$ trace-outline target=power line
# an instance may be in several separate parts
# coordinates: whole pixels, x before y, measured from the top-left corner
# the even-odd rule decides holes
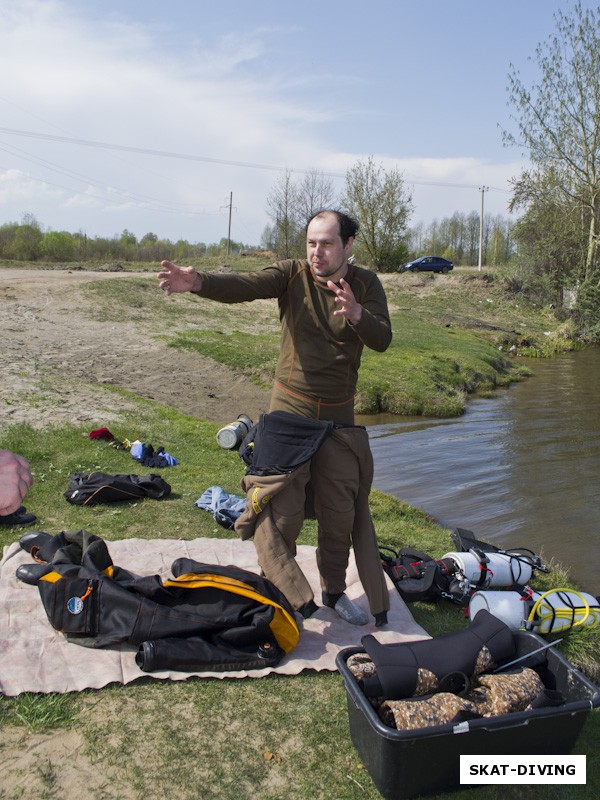
[[[280,172],[286,169],[281,166],[225,159],[218,159],[205,156],[152,149],[135,146],[115,144],[43,133],[0,127],[0,133],[57,142],[96,148],[122,151],[154,156],[164,157],[215,164]],[[416,185],[426,185],[451,188],[477,189],[477,185],[445,182],[425,181],[417,179],[406,178],[407,182]],[[292,168],[289,172],[301,174],[310,174],[315,170]],[[328,172],[321,173],[328,177],[344,178],[346,173]],[[496,187],[487,187],[495,191],[508,192],[508,190]]]
[[[122,145],[68,137],[0,127],[0,133],[12,134],[26,137],[91,147],[102,149],[110,149],[141,154],[204,162],[232,166],[237,166],[267,170],[280,171],[282,167],[256,163],[213,158],[209,157],[145,148],[136,146]],[[303,170],[295,170],[301,172]]]
[[[77,196],[102,201],[111,204],[122,203],[126,202],[141,205],[150,210],[160,212],[212,215],[216,213],[215,209],[198,208],[197,204],[174,201],[167,203],[163,200],[151,196],[138,193],[110,184],[99,182],[94,178],[37,157],[18,147],[0,143],[0,150],[60,175],[87,184],[87,189],[83,191],[51,181],[46,178],[37,178],[28,173],[23,173],[29,180],[73,193]],[[9,167],[0,167],[8,171]]]
[[[48,186],[74,193],[75,195],[111,203],[115,202],[116,198],[92,192],[83,192],[46,179],[36,178],[27,174],[28,180]],[[166,205],[156,205],[150,200],[143,200],[148,210],[164,213],[183,214],[181,213],[192,214],[216,215],[220,212],[214,210],[200,209],[190,206],[189,210],[173,208]],[[0,169],[8,171],[8,167],[0,165]]]
[[[69,135],[69,131],[44,118],[17,104],[3,96],[0,96],[1,101],[14,107],[32,117],[53,128],[67,136]],[[172,178],[168,177],[142,166],[138,163],[131,162],[124,159],[117,155],[112,155],[115,160],[133,167],[137,169],[159,178],[163,181],[167,180],[185,186],[181,180],[174,181]],[[195,205],[189,204],[184,204],[172,201],[176,205],[184,207],[196,209]],[[91,184],[96,185],[96,180],[90,179]],[[208,211],[205,213],[214,213]],[[171,210],[169,206],[167,210]]]
[[[88,191],[83,192],[76,189],[57,185],[43,179],[38,179],[28,175],[30,179],[51,185],[55,185],[66,190],[85,197],[92,197],[114,203],[119,196],[121,202],[135,202],[154,205],[157,209],[170,210],[171,206],[156,198],[135,193],[110,184],[98,183],[95,179],[72,170],[55,165],[48,161],[33,156],[20,148],[0,145],[0,150],[13,155],[50,171],[86,184],[104,192],[109,192],[104,195],[94,194]],[[183,209],[188,208],[195,209],[192,204],[174,203]]]

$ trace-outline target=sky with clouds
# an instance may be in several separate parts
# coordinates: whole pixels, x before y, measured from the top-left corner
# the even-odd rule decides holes
[[[555,13],[572,9],[573,0],[370,0],[306,0],[302,5],[273,0],[230,0],[223,5],[213,0],[118,0],[0,0],[0,225],[34,215],[44,230],[84,231],[89,236],[116,236],[126,228],[140,238],[150,231],[162,238],[211,243],[227,236],[231,204],[231,238],[257,245],[268,219],[265,198],[285,168],[298,174],[316,169],[331,177],[337,196],[343,193],[347,168],[370,156],[385,168],[399,168],[414,196],[413,224],[480,209],[483,185],[485,213],[506,214],[511,181],[526,163],[525,153],[502,146],[501,128],[513,129],[506,86],[511,63],[518,68],[526,85],[536,80],[535,50],[555,32]]]

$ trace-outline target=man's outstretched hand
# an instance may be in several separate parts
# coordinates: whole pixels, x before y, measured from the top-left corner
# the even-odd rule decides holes
[[[165,260],[161,262],[161,270],[157,275],[159,282],[159,287],[168,295],[175,293],[181,293],[195,290],[199,291],[202,283],[199,276],[193,267],[179,267],[169,261]]]

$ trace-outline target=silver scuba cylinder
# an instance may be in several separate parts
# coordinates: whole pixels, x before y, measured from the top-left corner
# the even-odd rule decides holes
[[[235,421],[225,426],[218,431],[216,436],[219,446],[224,449],[234,450],[239,448],[244,438],[253,426],[252,420],[246,414],[240,414]]]

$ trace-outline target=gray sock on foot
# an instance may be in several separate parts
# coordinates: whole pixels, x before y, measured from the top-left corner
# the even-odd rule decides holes
[[[364,612],[352,601],[344,594],[342,594],[335,604],[334,609],[340,618],[349,623],[355,625],[365,625],[368,623],[369,619],[368,615]]]

